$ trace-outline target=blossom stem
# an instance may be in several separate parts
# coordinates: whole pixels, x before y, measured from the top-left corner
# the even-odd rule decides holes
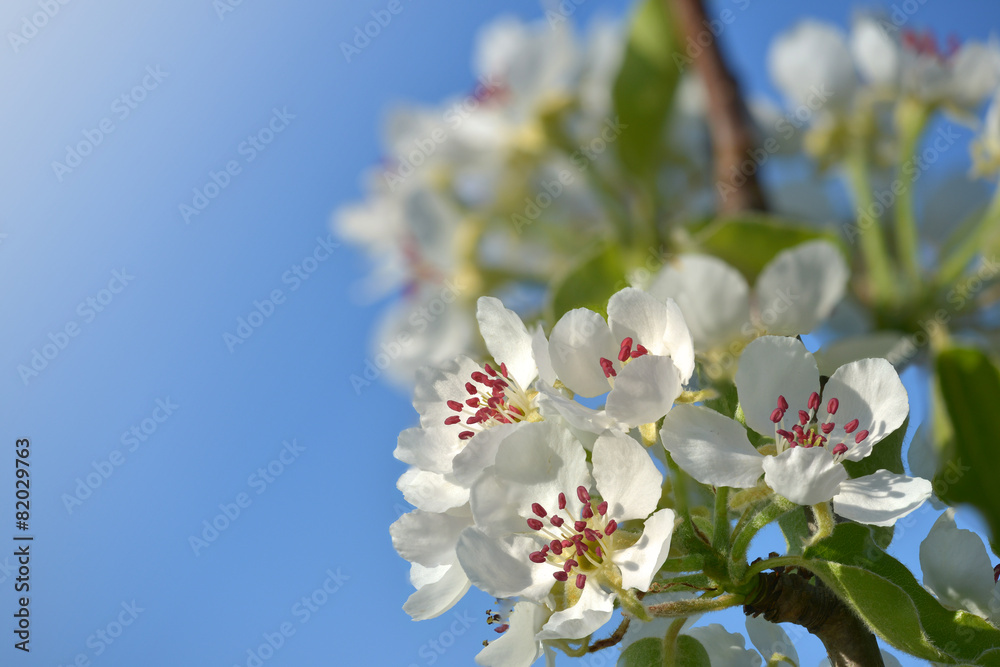
[[[672,477],[673,481],[675,508],[678,514],[686,521],[690,521],[690,513],[688,505],[686,475],[674,461],[670,454],[664,449],[665,458],[668,466],[673,473]]]
[[[988,208],[974,230],[963,235],[961,239],[948,257],[942,260],[936,282],[941,287],[948,287],[958,279],[966,269],[974,256],[982,251],[984,238],[1000,221],[1000,189],[998,187]]]
[[[743,604],[745,596],[740,594],[731,593],[715,597],[703,597],[692,600],[680,600],[648,606],[647,610],[652,617],[671,617],[676,618],[725,609]]]
[[[880,219],[873,214],[874,199],[872,194],[867,152],[869,147],[863,136],[852,137],[847,160],[847,169],[855,199],[857,218],[857,233],[868,274],[870,288],[874,301],[883,305],[894,298],[894,286],[890,261],[887,250]]]
[[[684,625],[686,618],[681,617],[674,620],[669,626],[662,640],[662,663],[663,667],[674,667],[676,661],[677,643],[677,639]]]
[[[835,521],[829,500],[812,506],[816,529],[809,541],[807,546],[815,544],[819,541],[831,535],[835,525]]]
[[[716,489],[714,526],[713,524],[712,545],[717,552],[723,553],[728,545],[729,541],[729,527],[728,505],[729,487],[720,487]]]
[[[927,105],[913,98],[903,98],[896,107],[897,121],[900,131],[900,158],[898,181],[900,188],[895,204],[895,223],[896,241],[902,267],[914,288],[920,285],[919,247],[913,201],[913,185],[920,172],[910,173],[906,165],[912,166],[914,156],[929,115],[929,109]],[[894,186],[892,192],[897,192]]]
[[[742,574],[735,571],[737,567],[741,569],[745,568],[746,555],[752,540],[760,530],[780,517],[798,506],[776,494],[771,501],[756,511],[739,532],[734,535],[731,541],[730,566],[730,575],[738,575]],[[734,576],[733,579],[742,579],[742,576]]]

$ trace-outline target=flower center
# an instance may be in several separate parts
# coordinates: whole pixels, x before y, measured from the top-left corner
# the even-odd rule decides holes
[[[458,425],[460,429],[459,438],[465,440],[471,438],[478,432],[499,424],[514,423],[534,419],[537,415],[537,407],[535,401],[538,392],[525,390],[509,375],[506,365],[502,363],[499,372],[489,364],[484,364],[484,371],[474,371],[464,386],[469,396],[462,402],[454,400],[447,401],[447,406],[457,414],[448,417],[443,421],[447,425]]]
[[[818,392],[812,392],[808,400],[806,410],[798,410],[796,423],[788,430],[784,428],[784,417],[790,406],[784,396],[779,395],[776,408],[771,412],[770,419],[775,425],[775,438],[777,454],[781,454],[785,449],[799,446],[809,448],[818,446],[822,447],[829,444],[827,436],[835,430],[836,424],[832,418],[839,408],[839,400],[831,397],[827,403],[828,420],[820,425],[817,421],[817,411],[822,403]],[[860,424],[859,419],[853,419],[842,426],[844,432],[854,436],[854,443],[859,444],[869,436],[869,430],[855,432]],[[841,442],[829,448],[838,463],[843,459],[849,448],[845,442]]]
[[[495,611],[491,609],[486,610],[486,621],[487,625],[494,626],[493,629],[497,634],[504,634],[509,628],[509,621],[513,608],[513,604],[507,604],[500,607]],[[483,640],[484,647],[489,644],[489,640]],[[505,601],[498,599],[497,604],[499,605]]]
[[[632,359],[648,354],[648,350],[640,344],[637,344],[633,350],[633,338],[627,337],[622,340],[619,353],[617,358],[623,368]],[[599,362],[606,378],[610,379],[616,377],[617,373],[614,364],[611,360],[602,357]]]
[[[902,43],[905,48],[919,55],[932,57],[942,62],[947,60],[959,50],[961,42],[953,33],[947,37],[947,49],[939,49],[935,35],[929,30],[922,32],[907,29],[902,31]]]
[[[577,486],[577,496],[583,504],[580,519],[575,519],[566,509],[566,496],[561,492],[558,497],[558,510],[563,514],[555,513],[550,516],[546,509],[539,503],[532,503],[532,511],[538,518],[527,518],[527,525],[548,542],[539,550],[530,554],[528,559],[535,563],[547,563],[558,568],[552,575],[557,581],[566,582],[572,575],[574,584],[579,589],[583,589],[587,579],[587,572],[593,572],[603,563],[605,555],[611,552],[610,538],[618,528],[617,520],[607,518],[608,503],[604,500],[596,506],[596,513],[587,489],[583,486]],[[543,521],[548,518],[548,527]]]

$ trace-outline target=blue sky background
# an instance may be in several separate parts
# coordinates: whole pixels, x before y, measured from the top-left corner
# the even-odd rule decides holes
[[[474,593],[439,619],[415,624],[399,609],[409,592],[406,563],[392,550],[387,527],[405,507],[394,481],[405,467],[391,457],[397,432],[416,421],[407,396],[380,384],[355,394],[348,376],[362,372],[379,307],[362,303],[359,284],[368,267],[354,248],[342,246],[328,253],[331,211],[361,196],[360,172],[380,159],[380,121],[390,104],[404,101],[433,102],[473,88],[470,60],[477,28],[502,13],[541,18],[537,0],[490,3],[402,2],[403,11],[349,64],[338,47],[388,2],[245,1],[220,16],[210,0],[50,4],[59,11],[15,50],[8,36],[41,9],[36,1],[9,0],[0,7],[1,154],[0,167],[0,311],[0,447],[31,438],[31,654],[15,651],[10,630],[15,601],[8,546],[0,549],[0,664],[71,665],[80,656],[102,666],[247,665],[247,653],[286,623],[295,630],[265,665],[468,665],[490,631],[480,620],[491,599]],[[765,70],[767,43],[805,13],[847,25],[852,8],[835,2],[715,2],[713,12],[732,6],[738,19],[721,36],[748,88],[773,95]],[[984,38],[1000,17],[994,3],[925,0],[912,20],[944,34]],[[186,222],[178,209],[233,159],[241,169],[203,210]],[[13,451],[0,457],[0,544],[13,537]],[[250,337],[230,351],[223,337],[276,289],[282,300]],[[112,130],[61,181],[51,165],[104,121]],[[189,542],[242,494],[245,508],[197,554]],[[289,120],[252,162],[240,144],[270,124],[277,110]],[[935,512],[927,511],[901,537],[896,550],[910,564]],[[142,83],[149,69],[164,73],[127,115],[115,100]],[[621,16],[629,3],[586,1],[573,16],[584,24],[595,14]],[[82,479],[110,465],[112,473],[78,503],[66,506]],[[111,644],[99,639],[134,600],[137,616]],[[312,256],[327,256],[295,290],[289,272]],[[50,360],[26,381],[19,372],[48,343]],[[297,602],[324,599],[306,618]],[[124,434],[134,427],[147,438],[137,445]],[[807,666],[820,656],[800,648]],[[174,404],[168,417],[157,402]],[[272,465],[270,477],[253,476]]]

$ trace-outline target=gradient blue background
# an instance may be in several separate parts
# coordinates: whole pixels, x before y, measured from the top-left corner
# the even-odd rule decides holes
[[[404,10],[349,64],[338,47],[387,2],[244,2],[220,18],[211,1],[68,3],[16,53],[6,37],[40,7],[28,0],[7,0],[0,9],[0,119],[0,282],[0,392],[0,488],[0,656],[0,665],[69,665],[82,653],[96,666],[246,665],[247,652],[288,621],[296,631],[265,665],[468,665],[490,631],[480,620],[492,600],[474,593],[439,619],[415,624],[399,609],[410,590],[406,564],[393,552],[386,527],[407,507],[393,485],[405,467],[391,457],[397,432],[416,420],[406,395],[379,383],[356,394],[348,377],[363,370],[378,309],[361,301],[359,284],[368,267],[355,249],[341,245],[295,292],[281,278],[328,236],[330,211],[361,196],[360,171],[380,160],[380,121],[390,104],[402,101],[435,102],[473,87],[470,60],[477,28],[502,12],[535,19],[544,14],[535,0],[495,3],[402,2]],[[749,89],[774,96],[763,65],[771,37],[807,13],[847,26],[851,10],[846,4],[744,1],[712,5],[736,10],[721,39]],[[14,591],[7,545],[13,532],[13,441],[31,437],[32,507],[31,654],[13,650]],[[999,16],[994,2],[925,1],[912,21],[940,32],[985,38]],[[243,169],[202,213],[186,225],[177,208],[233,158]],[[116,128],[60,183],[50,165],[107,116]],[[247,341],[230,352],[222,337],[276,288],[287,298]],[[240,143],[266,125],[274,108],[286,108],[295,120],[250,164],[237,152]],[[253,502],[196,557],[188,541],[243,491]],[[81,332],[25,385],[17,369],[71,321]],[[140,83],[148,65],[169,74],[124,121],[110,108],[116,98]],[[65,495],[117,449],[125,462],[70,513]],[[294,439],[305,450],[258,495],[247,479],[278,456],[284,441]],[[121,442],[122,434],[152,416],[158,398],[180,406],[133,453]],[[76,309],[123,269],[135,277],[91,323]],[[123,603],[134,602],[144,611],[100,656],[89,637],[116,619]],[[305,624],[291,609],[323,585],[328,569],[349,578]],[[900,537],[895,550],[910,564],[935,512],[925,511]],[[629,3],[588,1],[573,16],[583,25],[595,14],[621,16]],[[820,656],[811,637],[799,646],[805,666]],[[733,628],[742,624],[736,612],[725,617]]]

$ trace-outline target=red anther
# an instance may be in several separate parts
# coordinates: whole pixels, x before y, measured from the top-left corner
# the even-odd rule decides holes
[[[565,494],[561,492],[558,496],[558,508],[561,510],[566,508],[567,503]]]
[[[541,553],[548,555],[547,554],[550,548],[549,545],[545,544],[547,545],[543,545],[540,551],[541,551]]]
[[[590,541],[595,542],[599,541],[600,537],[595,531],[589,528],[585,528],[584,533],[585,537]]]
[[[472,380],[479,383],[483,384],[487,384],[489,381],[489,377],[485,373],[478,371],[474,371],[471,375]]]
[[[572,540],[568,539],[564,539],[561,543],[564,548],[567,548],[573,545],[574,543]]]
[[[1000,580],[1000,564],[998,564],[994,569],[995,583]]]
[[[852,433],[859,425],[859,419],[854,419],[844,425],[844,429],[846,433]]]
[[[601,548],[599,544],[595,544],[595,555],[598,559],[602,556],[602,552]]]
[[[556,527],[561,527],[564,522],[563,518],[556,515],[553,515],[550,519],[551,524]]]
[[[584,519],[589,519],[593,518],[594,514],[593,508],[588,504],[583,507],[581,514]]]
[[[844,443],[840,443],[833,447],[831,451],[833,455],[837,456],[845,453],[848,451],[848,447]]]
[[[461,420],[461,416],[455,415],[445,419],[445,425],[453,425],[459,423]]]
[[[612,535],[617,529],[618,523],[614,520],[610,520],[604,530],[605,534],[608,536]]]
[[[780,408],[775,408],[772,412],[770,416],[770,420],[774,423],[778,423],[783,419],[784,413]]]
[[[515,406],[509,406],[509,411],[519,415],[523,417],[525,415],[524,411],[519,408]]]
[[[531,505],[532,512],[539,517],[545,517],[547,514],[546,510],[537,502]]]
[[[502,633],[506,632],[509,628],[509,624],[503,624],[494,628],[495,632],[502,634]]]
[[[803,410],[799,410],[798,413],[799,420],[802,425],[806,424],[809,420],[809,413]]]
[[[582,574],[578,574],[576,578],[575,584],[577,588],[581,590],[584,589],[586,581],[586,575]]]
[[[489,363],[485,363],[487,364],[484,364],[484,370],[491,376],[496,377],[497,375],[496,371],[495,371]]]
[[[839,400],[835,398],[831,398],[828,402],[827,408],[827,412],[831,415],[835,415],[839,406]]]
[[[777,405],[780,410],[784,411],[788,409],[789,405],[787,401],[783,395],[779,395]]]
[[[598,507],[598,513],[602,516],[606,515],[608,507],[608,501],[602,501]]]
[[[564,582],[568,580],[568,574],[564,571],[558,570],[553,573],[553,577],[559,581]]]
[[[577,489],[577,495],[579,499],[582,503],[589,503],[591,498],[589,493],[585,486],[580,485]]]
[[[624,362],[630,358],[631,352],[631,348],[633,341],[631,337],[626,337],[622,342],[620,348],[618,359],[620,362]]]
[[[476,434],[472,431],[464,431],[459,434],[459,439],[462,440],[467,440],[473,437]]]
[[[526,522],[529,527],[533,530],[541,530],[543,526],[542,522],[537,519],[533,518],[529,518]]]
[[[447,406],[451,409],[457,412],[461,412],[464,408],[463,404],[453,400],[447,401]]]
[[[869,436],[869,430],[861,430],[855,438],[855,443],[860,443]]]
[[[562,569],[568,573],[572,568],[578,566],[579,562],[571,558],[565,562]]]
[[[831,423],[825,423],[820,426],[821,429],[824,434],[830,434],[835,427],[835,423],[829,422]]]
[[[795,437],[794,434],[789,431],[781,429],[777,429],[776,434],[784,437],[790,441],[794,441]]]
[[[501,375],[505,378],[509,378],[508,371],[507,367],[506,367],[505,363],[501,363],[500,370]]]
[[[541,551],[536,551],[529,554],[529,560],[536,563],[543,563],[547,560],[545,556]]]
[[[792,427],[792,431],[800,438],[804,438],[805,434],[803,429],[801,425],[797,424]]]
[[[630,356],[633,358],[637,358],[641,356],[645,355],[649,353],[646,347],[640,344],[636,346],[636,350],[633,351]]]
[[[470,382],[465,383],[465,388],[468,394],[473,395],[477,394],[478,392],[477,388]]]
[[[553,540],[549,545],[553,554],[560,555],[563,549],[561,542],[558,540]]]
[[[815,410],[819,408],[820,404],[820,395],[816,392],[812,392],[809,398],[808,403],[808,408],[811,410]]]
[[[607,359],[602,357],[600,360],[600,364],[606,378],[615,377],[617,374],[615,370],[611,361]]]
[[[468,406],[474,408],[478,406],[480,402],[481,401],[477,398],[473,397],[474,398],[467,399],[465,403]]]
[[[587,526],[586,521],[578,520],[574,522],[574,529],[579,532],[582,532]]]

